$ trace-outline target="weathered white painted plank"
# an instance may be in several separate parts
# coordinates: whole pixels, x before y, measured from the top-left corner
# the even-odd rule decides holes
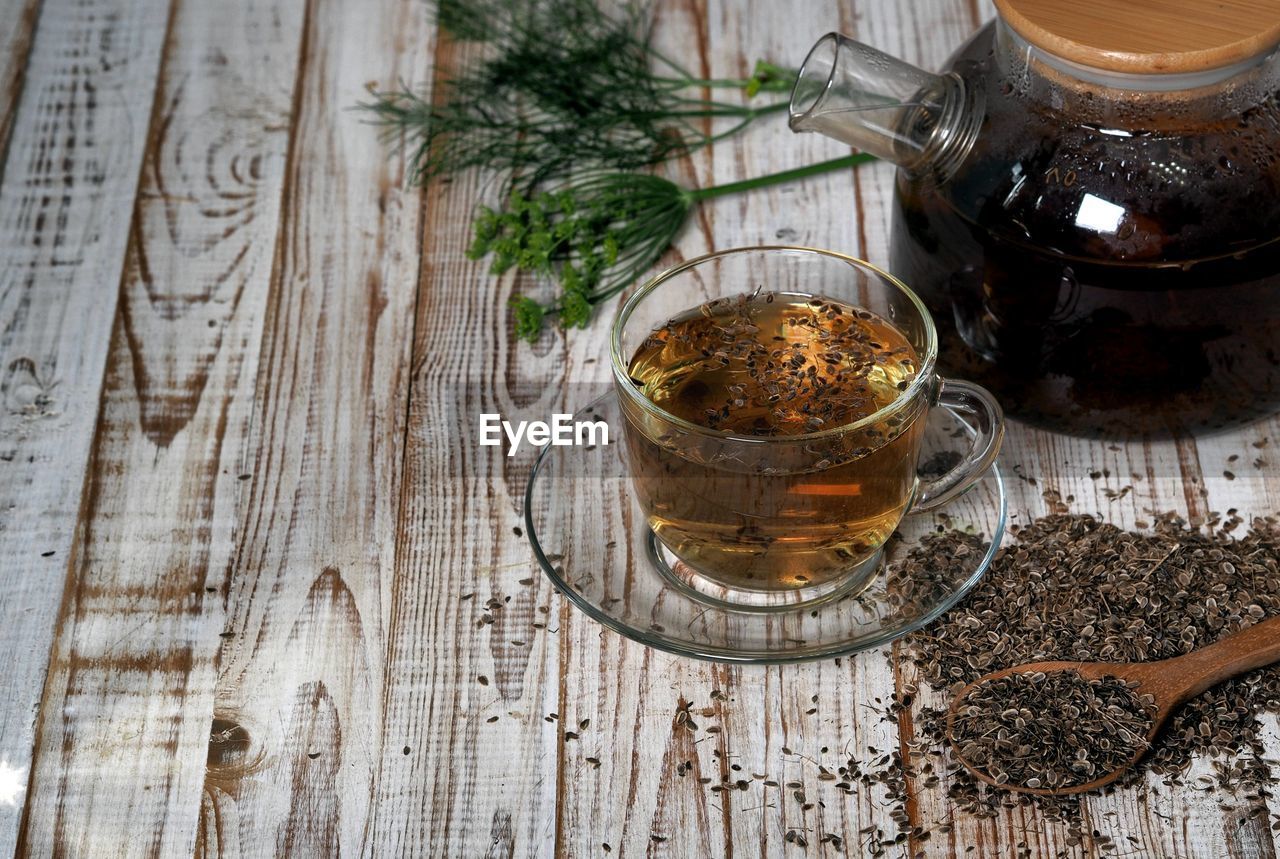
[[[1280,514],[1280,418],[1272,418],[1229,433],[1196,439],[1196,456],[1203,476],[1204,504],[1207,511],[1226,515],[1234,507],[1247,521],[1255,516]],[[1239,855],[1276,856],[1275,833],[1270,827],[1280,812],[1280,802],[1272,795],[1259,802],[1234,798],[1241,810],[1231,814],[1222,814],[1222,825],[1230,835],[1229,842]],[[1280,720],[1272,714],[1263,717],[1265,757],[1273,761],[1280,760]],[[1247,820],[1247,811],[1259,805],[1267,808],[1267,814]],[[1272,774],[1280,777],[1280,769],[1273,765]]]
[[[305,0],[275,0],[258,4],[179,3],[173,10],[133,220],[83,520],[46,692],[22,849],[31,854],[82,853],[189,855],[213,826],[221,794],[231,788],[216,770],[206,784],[215,666],[223,620],[224,578],[231,554],[264,316],[270,286]]]
[[[5,156],[20,95],[23,88],[32,38],[34,34],[41,0],[1,0],[0,5],[0,20],[5,30],[0,35],[0,180],[3,180]]]
[[[13,117],[0,191],[0,557],[6,585],[0,591],[0,712],[0,764],[26,772],[31,760],[34,725],[76,529],[128,229],[168,9],[160,0],[81,2],[48,0],[23,71],[20,33],[34,18],[11,3],[5,5],[18,16],[6,20],[3,100],[16,99],[16,112],[0,108],[0,127]],[[0,852],[12,853],[19,828],[20,806],[0,806]]]
[[[212,799],[219,843],[205,845],[223,855],[328,855],[359,852],[371,828],[371,804],[383,756],[387,631],[393,613],[422,595],[397,589],[393,580],[419,255],[421,194],[405,189],[406,161],[389,155],[376,132],[350,107],[365,96],[365,83],[423,79],[431,62],[432,25],[426,4],[386,0],[377,3],[313,0],[307,8],[272,292],[266,318],[245,484],[229,569],[225,639],[217,667],[214,709],[247,748],[218,778],[230,786]]]
[[[602,855],[774,855],[794,829],[822,856],[821,835],[834,832],[859,856],[863,826],[895,831],[881,789],[839,796],[817,772],[902,742],[872,707],[914,678],[876,653],[814,665],[764,669],[715,667],[650,652],[573,613],[534,568],[515,527],[529,462],[473,445],[478,412],[541,414],[578,407],[589,385],[607,380],[607,308],[590,330],[548,336],[532,347],[512,341],[507,299],[519,285],[463,258],[472,203],[485,192],[469,179],[419,194],[401,191],[403,168],[348,108],[368,81],[425,80],[435,32],[420,4],[289,0],[206,9],[185,1],[176,6],[123,280],[119,273],[166,13],[46,19],[58,0],[47,0],[0,194],[0,386],[0,559],[13,586],[0,593],[5,690],[17,690],[0,721],[0,758],[23,764],[65,572],[72,575],[47,695],[24,851],[266,853],[402,855]],[[1037,483],[1010,478],[1011,507],[1023,521],[1060,503],[1132,526],[1156,510],[1265,512],[1280,508],[1280,472],[1253,440],[1280,445],[1280,420],[1182,445],[1107,445],[1014,427],[1003,461]],[[817,35],[836,27],[923,65],[936,67],[989,10],[963,1],[755,4],[662,2],[659,41],[701,74],[745,75],[756,56],[794,63]],[[885,262],[891,169],[881,165],[714,203],[695,216],[666,263],[716,247],[779,241],[823,245]],[[1102,831],[1138,833],[1152,854],[1272,856],[1266,826],[1243,827],[1201,795],[1160,788],[1086,800],[1082,808]],[[779,122],[672,166],[686,185],[728,181],[839,154],[838,145],[789,134]],[[1063,830],[1020,810],[991,821],[957,820],[953,835],[907,844],[905,855],[964,855],[969,844],[1005,856],[1022,840],[1048,856],[1065,846]],[[926,827],[952,816],[943,789],[912,784],[911,814]],[[72,541],[106,354],[108,371],[82,531]],[[728,777],[749,787],[714,794],[697,779]],[[700,730],[674,725],[682,697]],[[94,50],[111,54],[109,71],[84,62]],[[446,67],[459,48],[443,41],[438,59]],[[803,784],[809,810],[784,787]],[[283,151],[292,113],[292,158]],[[12,846],[17,814],[0,845]]]
[[[509,460],[500,449],[476,446],[480,412],[550,414],[564,385],[564,372],[547,337],[534,353],[514,339],[509,303],[516,283],[488,275],[488,263],[465,259],[474,204],[481,199],[492,205],[494,192],[471,175],[451,183],[435,183],[428,192],[406,453],[393,617],[388,632],[384,733],[369,854],[555,856],[555,798],[563,761],[562,730],[573,729],[562,709],[559,667],[565,609],[548,581],[533,569],[526,542],[514,535],[532,452]],[[440,36],[436,46],[439,69],[448,70],[474,56],[478,46]]]

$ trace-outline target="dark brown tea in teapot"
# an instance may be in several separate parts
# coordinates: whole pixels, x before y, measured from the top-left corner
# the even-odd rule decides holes
[[[1019,93],[1001,71],[989,31],[964,49],[956,67],[972,84],[1006,88],[987,97],[987,118],[967,162],[945,190],[900,175],[895,213],[892,268],[931,305],[942,336],[941,365],[995,390],[1007,409],[1033,423],[1085,433],[1111,435],[1184,433],[1217,428],[1274,412],[1280,403],[1280,112],[1273,94],[1237,114],[1211,97],[1181,102],[1165,95],[1105,109],[1091,103],[1103,97],[1084,84],[1042,80]]]
[[[950,247],[929,253],[921,240],[899,242],[893,267],[916,286],[939,320],[940,365],[953,374],[972,378],[996,392],[1007,409],[1029,422],[1091,434],[1162,435],[1220,428],[1274,412],[1280,399],[1280,332],[1274,307],[1280,287],[1280,249],[1273,242],[1228,256],[1166,263],[1103,262],[1065,258],[1048,249],[1021,246],[965,218],[927,193],[905,190],[896,213],[898,223],[915,222],[921,239],[949,233]]]
[[[1097,0],[994,0],[1000,17],[975,35],[936,76],[833,33],[819,42],[804,63],[792,100],[791,127],[828,134],[899,165],[889,267],[927,302],[939,327],[943,370],[976,380],[996,393],[1008,412],[1050,428],[1099,435],[1162,435],[1213,430],[1280,410],[1280,7],[1273,3],[1205,4],[1171,17],[1156,0],[1118,4]]]
[[[986,221],[974,221],[929,189],[901,179],[895,213],[893,269],[918,290],[937,318],[941,344],[940,365],[951,373],[972,378],[996,392],[1007,409],[1023,419],[1052,428],[1101,435],[1164,435],[1220,428],[1274,412],[1280,399],[1280,242],[1269,238],[1235,250],[1188,257],[1179,252],[1194,232],[1246,236],[1259,221],[1247,213],[1280,203],[1247,199],[1221,222],[1209,215],[1225,201],[1184,198],[1179,218],[1200,207],[1193,217],[1206,219],[1192,228],[1162,225],[1159,213],[1144,214],[1141,187],[1093,204],[1098,220],[1114,219],[1114,231],[1098,239],[1088,256],[1059,252],[1051,236],[1015,238],[1017,219],[994,203],[983,208]],[[1074,165],[1103,162],[1108,157],[1058,135],[1058,147],[1039,168],[1072,181]],[[1225,152],[1242,144],[1221,140]],[[1150,174],[1150,164],[1134,171]]]

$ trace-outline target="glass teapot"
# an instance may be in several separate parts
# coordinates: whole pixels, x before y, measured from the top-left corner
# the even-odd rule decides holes
[[[824,133],[898,165],[889,268],[922,296],[937,317],[946,372],[974,379],[995,391],[1010,412],[1031,423],[1101,437],[1183,434],[1239,424],[1280,407],[1280,3],[1245,0],[1210,5],[1199,0],[1075,0],[995,0],[999,16],[960,48],[941,75],[930,74],[833,32],[819,41],[804,62],[791,99],[791,129]]]

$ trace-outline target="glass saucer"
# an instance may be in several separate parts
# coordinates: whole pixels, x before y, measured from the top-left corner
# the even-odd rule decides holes
[[[599,623],[642,644],[684,656],[718,661],[760,664],[799,662],[837,656],[883,645],[931,622],[963,597],[987,569],[1004,533],[1007,503],[1003,479],[995,465],[967,492],[935,512],[907,515],[883,551],[880,571],[865,588],[819,605],[765,612],[736,608],[707,599],[664,574],[655,560],[645,516],[632,494],[621,434],[624,418],[612,392],[574,415],[575,420],[606,420],[611,443],[592,447],[546,445],[535,464],[525,494],[525,521],[535,556],[546,575],[577,607]],[[929,534],[952,527],[980,536],[983,549],[928,576],[928,582],[911,582],[898,575],[900,561]],[[972,430],[958,415],[937,406],[931,411],[920,460],[923,468],[966,450]]]

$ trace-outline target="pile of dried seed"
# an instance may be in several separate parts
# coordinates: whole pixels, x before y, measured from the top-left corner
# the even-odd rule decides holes
[[[1000,786],[1006,784],[1045,789],[1072,787],[1093,781],[1128,764],[1147,745],[1145,737],[1151,727],[1155,701],[1149,695],[1138,697],[1134,685],[1113,677],[1086,679],[1075,671],[1017,673],[987,680],[969,689],[957,706],[952,739],[961,757]]]
[[[1242,520],[1229,510],[1229,519],[1196,530],[1171,515],[1159,517],[1151,533],[1131,533],[1087,516],[1053,514],[1014,531],[1016,541],[999,552],[990,570],[960,605],[886,654],[891,659],[909,659],[922,681],[917,687],[907,670],[901,687],[877,708],[884,721],[903,724],[905,752],[849,745],[833,749],[783,750],[783,764],[812,767],[813,777],[781,782],[769,761],[721,766],[728,751],[712,750],[721,772],[696,779],[719,798],[761,792],[743,801],[794,804],[803,817],[844,798],[884,793],[896,831],[869,825],[842,846],[849,855],[885,856],[951,831],[960,814],[990,819],[1020,806],[1033,805],[1041,819],[1060,822],[1066,830],[1058,856],[1076,856],[1084,846],[1094,853],[1130,856],[1138,843],[1134,835],[1107,831],[1104,820],[1083,818],[1079,797],[1030,795],[988,788],[960,764],[944,739],[950,695],[992,670],[1032,661],[1063,659],[1130,661],[1153,660],[1188,652],[1263,618],[1280,614],[1280,521],[1257,518],[1247,536],[1232,539]],[[1132,785],[1153,771],[1176,783],[1194,754],[1213,757],[1213,780],[1199,775],[1193,788],[1214,791],[1216,803],[1243,823],[1270,814],[1263,799],[1271,796],[1272,771],[1280,762],[1264,760],[1259,714],[1280,711],[1280,668],[1260,670],[1212,689],[1180,708],[1150,751],[1116,786]],[[972,553],[986,548],[980,538],[954,529],[931,536],[889,571],[892,598],[906,602],[948,591],[956,575],[952,566],[970,566]],[[920,792],[946,790],[945,817],[920,817]],[[836,837],[816,826],[786,841],[792,847]],[[727,711],[729,699],[717,691],[702,717]],[[677,730],[700,731],[688,713],[676,717]],[[1010,845],[1010,855],[1029,856],[1032,847],[1025,841]],[[676,775],[697,775],[693,761],[681,762]]]
[[[1018,805],[1034,804],[1045,819],[1065,823],[1069,849],[1087,843],[1107,852],[1120,846],[1082,820],[1077,798],[1023,795],[986,788],[948,753],[944,730],[951,695],[988,672],[1027,662],[1060,659],[1092,661],[1149,661],[1184,654],[1266,617],[1280,615],[1280,522],[1273,518],[1256,518],[1245,536],[1232,538],[1244,521],[1233,511],[1197,529],[1172,514],[1157,517],[1151,531],[1136,534],[1082,515],[1051,515],[1012,531],[1017,541],[1001,549],[986,575],[960,605],[906,640],[905,654],[944,706],[915,706],[903,777],[912,783],[944,773],[949,803],[960,812],[986,818]],[[1137,784],[1148,771],[1163,776],[1166,784],[1178,783],[1194,755],[1211,757],[1213,777],[1198,776],[1195,789],[1221,789],[1216,801],[1227,811],[1246,800],[1249,817],[1267,813],[1259,798],[1270,796],[1280,762],[1265,759],[1259,715],[1280,710],[1280,668],[1266,668],[1213,688],[1178,709],[1156,740],[1151,751],[1114,786]],[[889,574],[899,601],[921,599],[955,579],[950,567],[969,564],[971,552],[983,550],[982,540],[959,531],[943,531],[929,538]],[[910,706],[894,701],[886,716],[894,721]]]
[[[1040,519],[1016,531],[1017,542],[1000,551],[987,574],[961,605],[911,639],[915,663],[933,687],[955,689],[999,668],[1040,660],[1147,661],[1182,655],[1268,616],[1280,615],[1280,522],[1257,518],[1247,536],[1234,540],[1229,533],[1241,523],[1234,516],[1216,530],[1193,529],[1171,514],[1159,518],[1152,533],[1133,533],[1083,515],[1056,515]],[[1147,760],[1151,771],[1169,776],[1181,772],[1196,753],[1230,757],[1232,762],[1218,773],[1221,786],[1270,781],[1270,767],[1263,763],[1257,714],[1280,711],[1280,669],[1263,669],[1210,690],[1177,711]],[[936,575],[938,557],[974,549],[972,537],[942,533],[908,560],[903,575],[926,580]]]

